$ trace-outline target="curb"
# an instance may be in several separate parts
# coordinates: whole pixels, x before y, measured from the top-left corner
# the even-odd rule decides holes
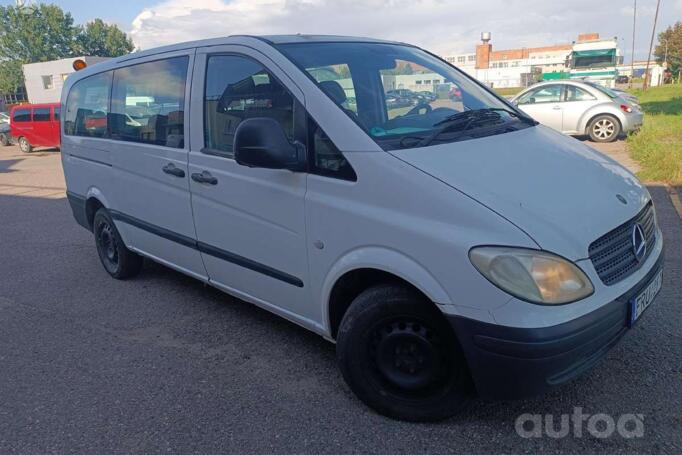
[[[672,203],[679,217],[682,219],[682,202],[679,195],[678,190],[674,186],[670,185],[665,185]]]

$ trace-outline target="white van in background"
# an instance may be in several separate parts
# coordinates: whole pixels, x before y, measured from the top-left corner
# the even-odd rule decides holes
[[[456,68],[425,51],[411,45],[360,38],[297,35],[256,37],[239,36],[185,43],[132,54],[89,67],[67,78],[62,96],[62,158],[72,212],[81,225],[93,232],[101,264],[115,279],[129,278],[140,272],[144,256],[271,311],[336,342],[339,366],[347,383],[362,401],[387,416],[416,421],[441,419],[456,413],[472,394],[490,398],[522,398],[566,382],[592,367],[638,319],[661,287],[663,243],[651,197],[633,175],[608,158],[581,143],[542,126]],[[457,98],[440,91],[413,103],[387,103],[385,77],[405,72],[435,74],[462,93]]]

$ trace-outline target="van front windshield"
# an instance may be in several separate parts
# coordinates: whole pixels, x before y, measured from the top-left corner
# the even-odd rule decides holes
[[[416,148],[430,145],[471,139],[514,131],[537,124],[524,114],[482,88],[462,72],[424,51],[408,45],[358,42],[320,42],[313,43],[279,44],[277,48],[315,81],[321,90],[370,135],[383,149]]]

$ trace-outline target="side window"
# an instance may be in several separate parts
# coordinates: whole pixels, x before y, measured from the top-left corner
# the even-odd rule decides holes
[[[105,72],[88,77],[77,82],[71,89],[67,98],[64,127],[64,134],[69,135],[92,137],[105,137],[107,133],[107,118],[111,81],[111,72]]]
[[[239,123],[247,118],[260,117],[269,117],[279,122],[289,140],[293,140],[294,134],[293,98],[281,84],[269,74],[261,64],[249,58],[231,55],[219,55],[209,57],[207,65],[204,107],[204,135],[206,148],[223,154],[229,157],[233,157],[233,148],[234,134]]]
[[[321,67],[306,68],[306,70],[318,83],[321,89],[335,102],[345,110],[357,115],[357,105],[354,86],[349,67],[346,63]]]
[[[144,63],[114,70],[110,122],[111,139],[152,144],[176,148],[184,148],[184,122],[185,90],[189,57],[184,56]]]
[[[568,85],[570,86],[566,86],[566,101],[582,101],[595,100],[596,98],[587,92],[578,87]]]
[[[519,99],[519,104],[534,104],[543,103],[560,102],[561,100],[562,85],[547,85],[528,92]]]
[[[50,121],[50,108],[37,108],[33,109],[33,121],[41,122]]]
[[[31,113],[30,109],[16,109],[13,114],[13,122],[27,122],[31,121]]]
[[[357,180],[356,173],[348,162],[331,140],[311,117],[308,121],[308,151],[310,158],[310,169],[312,173],[318,174],[341,179],[353,181]]]
[[[60,117],[60,107],[55,107],[53,113],[54,111],[54,121],[59,121]]]

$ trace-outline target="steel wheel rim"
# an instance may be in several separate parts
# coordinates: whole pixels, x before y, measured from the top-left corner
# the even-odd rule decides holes
[[[373,327],[369,346],[369,358],[376,377],[383,386],[394,394],[403,398],[414,398],[431,395],[445,389],[450,382],[452,366],[444,340],[427,324],[414,318],[404,317],[398,317],[382,321]]]
[[[601,119],[595,123],[593,129],[595,136],[601,139],[606,139],[614,135],[615,129],[615,125],[612,120],[605,119]]]
[[[101,255],[107,264],[111,269],[116,269],[118,262],[118,253],[116,237],[115,237],[112,226],[106,222],[101,222],[99,227],[98,244]]]

